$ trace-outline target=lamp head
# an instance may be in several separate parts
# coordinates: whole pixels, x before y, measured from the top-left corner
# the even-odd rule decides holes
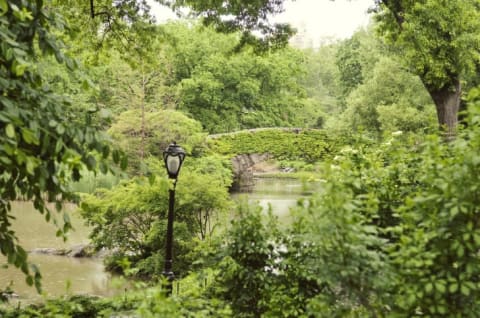
[[[172,142],[163,153],[163,157],[169,178],[173,179],[177,179],[178,175],[186,154],[184,150],[174,142]]]

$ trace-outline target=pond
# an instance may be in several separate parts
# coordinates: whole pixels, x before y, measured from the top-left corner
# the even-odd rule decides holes
[[[108,284],[110,277],[104,270],[101,259],[89,258],[77,258],[30,253],[29,261],[36,264],[40,269],[43,278],[42,285],[45,296],[58,296],[70,293],[85,293],[95,295],[107,295],[109,291]],[[45,222],[44,216],[34,209],[32,204],[28,202],[13,202],[12,207],[13,214],[16,218],[12,224],[21,245],[28,251],[38,248],[68,248],[76,245],[88,243],[89,230],[79,216],[72,211],[76,210],[74,205],[64,205],[65,210],[70,212],[70,216],[74,229],[68,233],[68,239],[65,243],[63,239],[55,236],[56,228],[54,224]],[[8,269],[0,269],[0,290],[12,283],[12,288],[19,297],[19,301],[32,301],[44,297],[37,294],[35,288],[27,285],[23,273],[11,265]],[[63,213],[52,213],[59,220],[63,220]],[[0,255],[0,264],[6,263],[6,258]]]
[[[112,294],[113,290],[110,286],[111,276],[103,270],[102,259],[92,258],[76,258],[30,253],[29,261],[38,265],[43,276],[42,283],[45,296],[61,296],[69,293],[73,294],[108,295]],[[38,248],[68,248],[76,245],[88,243],[89,229],[75,212],[75,205],[66,205],[65,209],[69,211],[74,230],[69,232],[67,243],[55,236],[56,228],[52,223],[45,222],[44,217],[34,209],[31,203],[25,202],[14,202],[12,205],[13,213],[16,217],[13,227],[22,246],[28,251]],[[300,181],[292,179],[265,178],[267,179],[257,179],[252,193],[231,195],[234,199],[245,198],[251,202],[257,202],[266,209],[270,203],[274,212],[280,219],[286,217],[291,206],[295,205],[298,199],[304,196],[304,188]],[[0,290],[12,282],[15,293],[19,296],[18,301],[24,302],[31,302],[42,298],[43,296],[37,294],[35,288],[28,286],[25,282],[25,277],[18,269],[11,267],[7,269],[0,269]],[[0,264],[6,263],[5,257],[0,256]],[[58,219],[62,221],[62,214],[54,213]]]
[[[295,206],[298,200],[303,197],[307,197],[306,185],[297,179],[283,178],[256,178],[252,192],[248,193],[238,193],[232,195],[234,199],[238,200],[245,198],[250,202],[259,204],[266,211],[270,205],[274,215],[278,216],[280,220],[288,219],[289,211],[291,207]],[[312,183],[308,187],[316,188],[316,185]]]

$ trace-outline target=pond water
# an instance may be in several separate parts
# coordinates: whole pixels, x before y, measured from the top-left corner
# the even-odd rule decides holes
[[[96,295],[105,295],[109,293],[108,284],[110,277],[104,270],[101,259],[92,258],[75,258],[31,253],[28,260],[37,265],[41,271],[44,295],[39,295],[34,288],[27,285],[23,273],[12,266],[6,269],[0,268],[0,290],[13,283],[12,288],[18,296],[18,301],[33,301],[43,297],[58,296],[70,293],[86,293]],[[69,232],[67,243],[61,238],[55,236],[56,228],[52,222],[45,222],[44,216],[34,209],[32,204],[28,202],[13,202],[12,211],[16,218],[12,226],[15,231],[21,245],[28,251],[38,248],[68,248],[76,245],[88,243],[89,230],[81,219],[74,211],[75,205],[65,205],[64,209],[70,212],[70,216],[74,229]],[[54,212],[52,216],[56,218],[59,224],[63,224],[63,214]],[[0,264],[6,264],[6,258],[0,255]]]
[[[70,293],[75,294],[108,295],[114,292],[110,286],[111,276],[103,270],[102,259],[88,258],[76,258],[38,254],[29,254],[29,261],[38,265],[43,276],[42,284],[45,295],[37,295],[35,288],[26,285],[24,275],[17,269],[12,267],[5,269],[0,268],[0,289],[5,288],[9,283],[13,282],[12,288],[19,297],[16,301],[29,302],[40,299],[45,296],[59,296]],[[69,211],[74,230],[69,232],[67,243],[55,236],[56,228],[52,223],[45,222],[44,216],[35,210],[30,202],[15,202],[12,204],[13,212],[16,217],[13,226],[21,245],[28,251],[38,248],[68,248],[80,244],[87,244],[89,229],[75,212],[75,206],[66,204],[65,209]],[[271,205],[273,211],[280,219],[286,217],[291,206],[295,205],[298,199],[303,196],[304,188],[299,180],[267,178],[268,179],[257,179],[252,193],[244,194],[237,194],[231,195],[236,199],[243,197],[252,202],[257,202],[266,209]],[[6,263],[5,257],[0,256],[0,265]],[[62,213],[54,213],[59,220],[63,219]]]
[[[251,193],[243,193],[231,195],[238,200],[244,198],[253,203],[256,202],[266,210],[270,206],[274,215],[278,216],[280,220],[288,218],[290,208],[296,205],[297,201],[301,198],[306,196],[306,186],[296,179],[264,178],[255,178],[255,184]],[[311,184],[308,186],[313,187],[316,185]]]

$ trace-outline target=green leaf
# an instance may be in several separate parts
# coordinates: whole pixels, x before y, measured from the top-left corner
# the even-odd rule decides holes
[[[7,124],[6,128],[5,129],[7,137],[12,138],[12,139],[15,138],[15,130],[13,125],[11,124]]]
[[[22,139],[28,144],[30,144],[39,145],[39,141],[35,134],[31,130],[26,128],[22,128],[21,131],[22,135]]]
[[[34,282],[33,279],[33,277],[29,275],[29,276],[26,277],[26,283],[30,286],[32,286]]]
[[[128,164],[128,157],[126,155],[122,156],[122,158],[120,164],[121,169],[124,170],[127,168]]]
[[[29,157],[26,157],[26,169],[28,174],[32,175],[36,174],[34,172],[34,170],[37,165],[33,158]]]
[[[8,10],[8,5],[7,0],[0,0],[0,16],[4,15]]]
[[[458,283],[454,282],[456,283],[452,283],[448,286],[450,287],[448,288],[450,293],[453,293],[457,292],[458,288]]]
[[[436,281],[438,282],[435,282],[435,288],[438,292],[443,293],[445,293],[446,289],[446,287],[444,283],[440,281]]]
[[[112,158],[114,162],[114,163],[118,164],[120,160],[120,152],[118,150],[114,150],[112,154]]]
[[[428,294],[429,293],[433,290],[433,284],[431,283],[427,283],[425,286],[425,290]]]
[[[95,169],[97,163],[95,157],[91,155],[89,155],[86,160],[86,164],[88,169],[91,170]]]
[[[25,72],[29,65],[25,62],[17,59],[18,60],[14,60],[14,61],[11,68],[13,73],[17,76],[22,76]]]
[[[56,130],[59,135],[63,135],[65,133],[65,129],[64,125],[60,124],[58,126],[57,124]]]
[[[100,168],[101,173],[106,174],[108,171],[108,165],[103,161],[101,161],[99,165],[99,170]]]

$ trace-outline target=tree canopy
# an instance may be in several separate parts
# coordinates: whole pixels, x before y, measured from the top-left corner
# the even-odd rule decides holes
[[[385,39],[401,51],[405,62],[410,68],[412,72],[418,75],[430,94],[436,106],[438,121],[440,126],[447,129],[450,133],[454,133],[458,118],[458,111],[460,103],[462,82],[470,73],[474,72],[479,62],[480,54],[480,37],[478,31],[480,27],[480,5],[477,0],[429,1],[377,0],[376,18],[379,23],[378,29]]]
[[[62,42],[56,37],[56,30],[62,30],[65,26],[61,16],[43,6],[42,1],[0,1],[0,92],[0,129],[2,133],[0,137],[0,241],[1,251],[8,259],[8,263],[20,268],[27,276],[27,283],[34,284],[40,289],[39,281],[40,275],[36,267],[29,268],[26,253],[18,244],[14,233],[11,229],[10,201],[21,199],[32,200],[36,209],[45,216],[47,222],[51,217],[51,209],[46,202],[54,202],[60,211],[62,201],[75,199],[73,194],[69,192],[66,186],[70,180],[79,180],[83,169],[96,170],[99,165],[105,172],[110,169],[107,160],[112,152],[105,135],[97,131],[92,120],[96,113],[85,110],[76,112],[69,99],[56,93],[50,84],[47,77],[37,63],[45,56],[52,56],[59,63],[71,70],[75,69],[77,64],[75,60],[64,54]],[[59,237],[71,227],[67,216],[64,227],[57,230]],[[120,154],[115,150],[113,157],[118,163]]]

